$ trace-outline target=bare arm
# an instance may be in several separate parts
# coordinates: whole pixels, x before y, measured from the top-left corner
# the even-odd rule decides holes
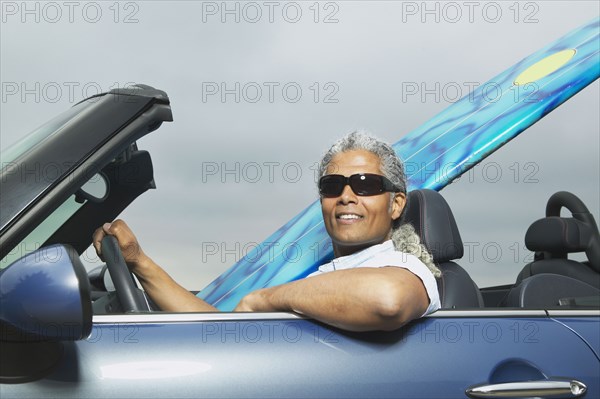
[[[279,286],[258,290],[247,295],[237,306],[235,311],[292,311],[344,329],[356,331],[381,330],[394,330],[411,320],[421,316],[427,308],[429,301],[426,291],[420,279],[408,270],[397,267],[383,267],[381,268],[360,268],[330,272]],[[93,241],[97,252],[101,257],[101,239],[108,234],[116,237],[129,268],[138,278],[147,293],[162,310],[180,312],[209,312],[218,310],[194,295],[178,284],[157,264],[143,252],[134,234],[123,221],[118,220],[110,224],[106,224],[95,231]]]
[[[165,311],[180,312],[216,312],[218,310],[193,294],[184,288],[171,278],[162,268],[149,258],[147,260],[138,264],[134,271],[145,291],[160,308]]]
[[[240,311],[292,311],[343,329],[357,331],[380,330],[394,330],[413,319],[420,317],[428,307],[429,301],[424,285],[418,277],[406,269],[395,267],[383,267],[381,268],[360,268],[330,272],[279,286],[258,290],[244,297],[235,310]]]
[[[137,276],[146,292],[155,303],[163,310],[181,312],[209,312],[218,310],[191,293],[177,283],[157,264],[143,252],[134,234],[124,221],[118,220],[110,224],[106,224],[96,230],[93,236],[93,244],[99,256],[101,256],[101,240],[106,235],[112,235],[117,238],[122,253],[131,271]]]

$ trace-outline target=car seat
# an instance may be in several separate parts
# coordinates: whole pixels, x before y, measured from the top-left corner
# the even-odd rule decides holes
[[[474,308],[483,307],[483,300],[479,288],[462,267],[453,261],[463,256],[464,249],[457,225],[449,206],[440,193],[429,189],[420,189],[409,192],[407,196],[407,204],[403,218],[403,222],[411,223],[420,237],[422,242],[432,255],[435,264],[440,268],[442,275],[437,280],[442,308],[448,309],[463,308]]]
[[[551,196],[546,206],[546,217],[535,221],[526,232],[525,243],[528,249],[535,252],[534,261],[526,265],[517,277],[515,285],[508,294],[506,306],[521,307],[588,306],[599,301],[593,297],[600,297],[600,235],[594,218],[582,201],[572,193],[562,191]],[[585,252],[588,260],[583,262],[569,259],[567,254]],[[560,211],[563,206],[572,213],[573,218],[561,217]]]

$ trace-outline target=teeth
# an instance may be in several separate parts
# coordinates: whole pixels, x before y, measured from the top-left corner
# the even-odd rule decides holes
[[[339,216],[340,219],[360,219],[361,217],[357,215],[351,214],[344,214]]]

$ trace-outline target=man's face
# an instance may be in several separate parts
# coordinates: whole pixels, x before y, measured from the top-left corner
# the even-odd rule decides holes
[[[390,207],[390,193],[386,192],[372,196],[359,196],[354,193],[349,185],[346,185],[341,195],[337,197],[321,197],[321,203],[323,216],[326,229],[333,242],[334,253],[336,257],[348,255],[372,245],[381,243],[390,238],[393,220],[399,218],[405,204],[405,194],[397,193]],[[348,176],[359,173],[370,173],[382,175],[380,168],[380,161],[377,155],[365,150],[352,150],[334,156],[326,171],[327,174],[337,174]]]

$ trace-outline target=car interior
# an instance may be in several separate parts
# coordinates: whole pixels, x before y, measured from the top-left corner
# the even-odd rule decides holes
[[[459,262],[464,253],[464,248],[456,221],[447,202],[439,192],[427,189],[420,189],[409,192],[404,221],[412,224],[442,272],[442,277],[437,279],[442,309],[514,308],[535,309],[575,309],[598,308],[600,304],[600,236],[594,218],[582,201],[572,193],[558,192],[549,199],[545,217],[532,223],[525,235],[526,248],[535,252],[534,261],[525,265],[513,284],[480,289]],[[106,248],[113,246],[112,255],[106,257],[112,261],[89,272],[92,288],[94,314],[119,313],[125,311],[155,311],[160,310],[136,286],[124,262],[120,260],[117,243],[105,243]],[[586,253],[587,261],[569,260],[568,255],[573,253]],[[107,276],[109,272],[119,297],[113,292],[107,293]],[[560,210],[564,207],[572,213],[572,217],[560,217]]]
[[[464,247],[456,220],[448,203],[439,192],[428,189],[418,189],[408,193],[404,221],[412,224],[442,272],[442,277],[437,279],[442,309],[520,308],[525,309],[596,309],[600,307],[600,236],[596,221],[584,203],[574,194],[562,191],[551,196],[546,207],[546,217],[532,222],[524,237],[526,248],[535,253],[533,261],[524,265],[513,284],[480,288],[459,263],[464,254]],[[67,242],[81,255],[89,245],[93,229],[107,219],[115,218],[142,193],[154,187],[152,161],[148,152],[139,150],[134,142],[123,154],[105,166],[99,173],[104,178],[108,193],[100,199],[89,196],[80,187],[74,199],[82,206],[44,242],[43,246]],[[88,272],[91,288],[94,314],[158,311],[158,307],[140,290],[115,245],[113,255],[106,257],[107,264],[99,266]],[[570,259],[571,254],[585,254],[585,261]],[[568,218],[560,215],[563,207],[571,213]]]
[[[408,193],[404,221],[412,224],[442,272],[442,277],[437,279],[442,309],[520,308],[525,309],[596,309],[600,307],[600,236],[596,221],[584,203],[572,193],[561,191],[551,196],[547,203],[545,217],[532,222],[524,237],[526,248],[534,253],[533,261],[524,265],[513,284],[480,288],[459,263],[464,254],[464,247],[456,220],[448,203],[439,192],[428,189],[417,189]],[[139,150],[134,142],[119,156],[97,172],[103,177],[106,193],[101,193],[98,198],[88,195],[81,187],[75,194],[75,200],[81,207],[44,242],[43,246],[68,242],[80,255],[89,247],[93,229],[107,219],[115,218],[142,193],[154,187],[152,160],[148,152]],[[114,246],[113,255],[104,257],[107,263],[88,272],[94,314],[158,311],[158,307],[138,287],[114,243],[106,243]],[[582,261],[569,258],[573,254],[585,254],[586,259]],[[562,207],[569,211],[569,217],[561,216]]]
[[[549,199],[546,210],[546,217],[536,221],[530,226],[525,236],[526,247],[535,253],[534,261],[524,266],[513,285],[480,289],[465,270],[456,261],[463,256],[464,250],[457,224],[448,204],[441,194],[432,190],[422,189],[409,192],[405,220],[413,225],[442,272],[442,277],[438,279],[438,288],[443,309],[488,308],[506,307],[511,308],[545,309],[599,308],[600,304],[600,235],[594,218],[582,201],[571,192],[558,192]],[[588,260],[582,262],[568,259],[568,254],[584,252]],[[564,207],[569,210],[573,217],[560,217],[560,210]]]

